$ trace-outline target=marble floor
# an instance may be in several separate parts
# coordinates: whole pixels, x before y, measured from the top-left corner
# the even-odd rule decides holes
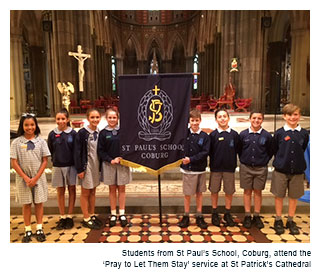
[[[92,230],[82,227],[81,223],[82,219],[82,215],[74,215],[74,228],[67,230],[57,230],[56,226],[59,219],[59,215],[45,215],[43,219],[43,226],[46,237],[45,243],[219,243],[310,243],[310,218],[309,214],[297,214],[294,219],[300,231],[300,235],[291,235],[287,229],[284,234],[280,235],[275,234],[273,227],[274,215],[270,214],[262,214],[265,227],[260,230],[254,227],[247,229],[242,226],[243,214],[233,214],[236,227],[226,227],[222,221],[220,227],[211,225],[211,214],[204,214],[205,220],[209,225],[207,229],[201,229],[196,226],[194,218],[190,217],[191,222],[188,228],[180,228],[177,224],[181,215],[169,214],[162,215],[162,224],[160,225],[159,214],[128,214],[129,225],[126,227],[122,227],[118,224],[111,228],[107,225],[108,220],[106,214],[99,215],[104,225],[100,230]],[[10,217],[10,243],[20,243],[24,233],[23,215],[15,215]],[[33,218],[32,227],[34,232],[36,223]],[[38,243],[34,237],[31,243]],[[285,225],[286,219],[283,220]]]

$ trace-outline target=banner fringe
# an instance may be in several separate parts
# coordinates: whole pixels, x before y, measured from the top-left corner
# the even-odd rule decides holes
[[[128,167],[137,168],[144,168],[147,173],[157,176],[166,171],[173,168],[180,166],[182,163],[182,159],[179,160],[170,164],[164,166],[157,170],[152,169],[143,165],[138,164],[127,160],[121,159],[120,164]]]

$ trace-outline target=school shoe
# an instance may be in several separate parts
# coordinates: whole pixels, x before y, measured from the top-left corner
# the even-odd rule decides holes
[[[46,241],[46,237],[42,229],[38,229],[35,234],[37,241],[40,242]]]
[[[212,213],[212,217],[211,220],[212,224],[216,226],[220,226],[220,218],[218,213]]]
[[[274,225],[274,229],[276,233],[276,234],[280,235],[284,233],[284,229],[283,222],[280,218],[280,220],[275,220]]]
[[[290,232],[290,234],[295,235],[301,234],[300,233],[300,232],[294,221],[287,221],[286,226],[286,228],[288,228]]]
[[[65,229],[66,223],[66,219],[60,218],[56,227],[57,230],[60,230]]]
[[[225,213],[223,219],[224,217],[225,222],[226,220],[227,226],[228,226],[232,227],[236,225],[235,224],[233,220],[232,215],[229,213]]]
[[[94,214],[92,217],[91,215],[91,220],[94,222],[101,228],[103,225],[102,221],[96,216]]]
[[[254,225],[259,229],[260,229],[264,228],[264,224],[261,219],[261,216],[257,215],[255,216],[253,216],[252,223]]]
[[[117,219],[116,215],[111,215],[111,217],[109,219],[109,227],[112,227],[116,225],[116,221]]]
[[[22,239],[22,243],[30,243],[28,242],[32,241],[32,237],[31,239],[32,235],[32,231],[26,231],[24,237]]]
[[[74,225],[73,219],[69,217],[68,216],[65,220],[65,229],[72,229]]]
[[[248,229],[252,228],[251,227],[252,221],[252,219],[250,215],[246,215],[244,218],[243,223],[243,227],[247,228]]]
[[[124,227],[128,225],[128,223],[127,219],[125,215],[120,215],[119,218],[120,223],[121,227]]]
[[[87,221],[83,220],[82,223],[83,227],[86,227],[91,229],[98,230],[100,229],[100,225],[99,227],[98,224],[90,219],[90,220]]]
[[[183,217],[178,224],[179,227],[184,228],[188,227],[189,226],[189,222],[190,222],[189,216],[185,215]]]
[[[204,220],[204,217],[201,215],[200,215],[196,217],[196,222],[197,226],[201,228],[202,229],[207,229],[208,225]]]

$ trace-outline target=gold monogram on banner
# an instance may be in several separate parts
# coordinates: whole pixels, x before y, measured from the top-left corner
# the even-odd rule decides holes
[[[143,130],[138,133],[139,138],[148,141],[150,141],[154,139],[162,141],[171,138],[171,132],[167,131],[170,126],[173,119],[173,109],[171,100],[164,90],[161,90],[156,84],[154,88],[146,92],[144,96],[141,98],[138,109],[138,120],[140,125]]]

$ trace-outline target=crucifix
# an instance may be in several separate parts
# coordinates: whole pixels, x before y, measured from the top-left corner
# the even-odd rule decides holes
[[[84,62],[87,58],[91,58],[91,55],[82,53],[83,52],[82,49],[81,45],[78,45],[77,48],[77,52],[68,52],[68,56],[72,56],[78,60],[78,64],[79,82],[79,91],[82,92],[84,91],[83,86],[83,80],[85,72],[84,69]]]

